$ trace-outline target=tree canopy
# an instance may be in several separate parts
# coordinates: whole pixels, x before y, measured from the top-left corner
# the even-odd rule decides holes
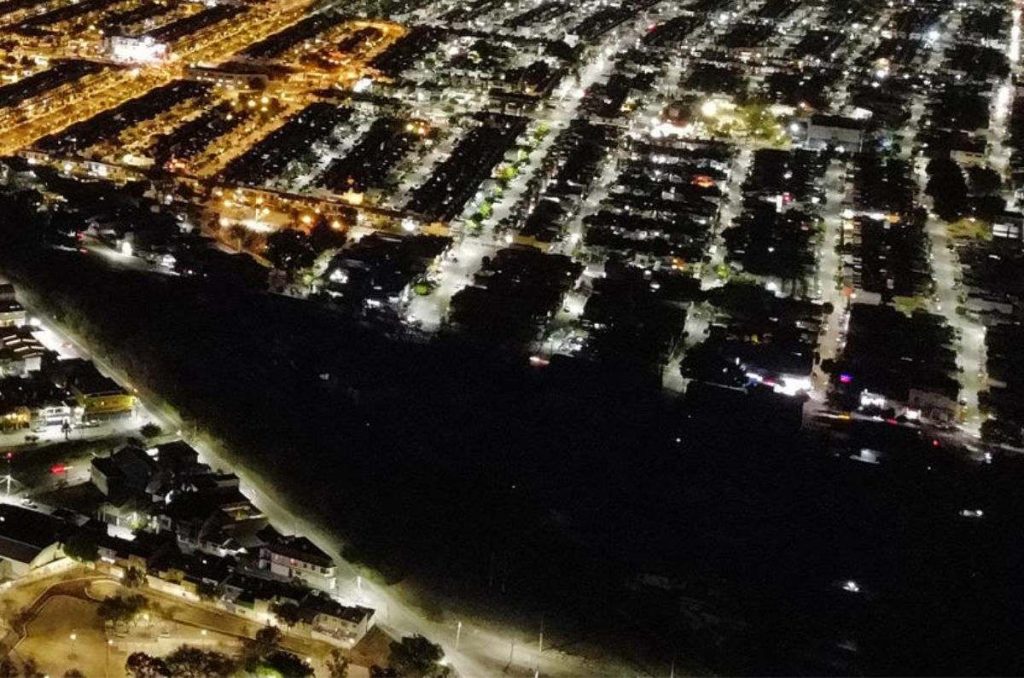
[[[164,659],[172,677],[177,678],[225,678],[233,674],[237,668],[236,662],[229,656],[219,652],[186,645],[182,645]]]
[[[267,239],[267,247],[264,254],[275,268],[291,273],[312,265],[315,259],[316,254],[308,236],[298,230],[286,229],[271,234]]]
[[[449,669],[441,663],[444,656],[442,648],[421,635],[405,636],[399,641],[393,641],[390,645],[390,663],[393,668],[397,669],[400,675],[409,678],[438,678],[449,675]]]
[[[111,596],[103,600],[99,605],[97,611],[102,620],[114,623],[131,623],[147,606],[147,601],[143,596],[138,594],[126,596]]]
[[[95,537],[87,531],[81,530],[72,534],[64,544],[63,548],[65,555],[79,562],[94,562],[98,557],[98,547]]]

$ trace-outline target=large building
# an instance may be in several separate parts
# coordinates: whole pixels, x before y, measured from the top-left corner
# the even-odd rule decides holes
[[[151,36],[111,36],[106,39],[107,53],[112,59],[120,63],[135,64],[150,64],[164,61],[168,56],[167,44],[155,41]]]
[[[6,504],[0,504],[0,579],[8,579],[17,578],[63,557],[61,543],[63,523],[49,515]]]

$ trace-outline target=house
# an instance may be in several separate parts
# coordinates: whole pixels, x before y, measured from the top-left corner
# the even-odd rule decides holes
[[[115,495],[99,506],[96,511],[96,518],[109,526],[132,532],[140,530],[157,530],[159,526],[158,517],[158,506],[146,495],[139,493],[124,493],[119,496]]]
[[[199,464],[197,451],[184,441],[174,441],[148,449],[146,453],[154,463],[157,470],[147,486],[147,490],[154,501],[163,501],[169,496],[171,492],[187,484],[190,477],[203,475],[203,466]]]
[[[63,557],[61,542],[65,526],[63,522],[46,514],[7,504],[0,504],[0,578],[8,579],[20,577],[36,569]]]
[[[2,302],[0,302],[0,376],[22,376],[41,370],[43,358],[47,355],[47,349],[33,336],[31,328],[23,327],[5,326],[3,320],[3,313]]]
[[[1024,241],[1024,215],[1018,212],[1005,211],[993,220],[992,225],[992,234],[993,238],[1005,243],[1012,243],[1020,246]]]
[[[259,562],[261,568],[270,570],[272,574],[289,579],[298,579],[315,588],[325,591],[333,591],[336,587],[336,566],[331,557],[316,546],[307,538],[299,536],[281,536],[276,540],[261,547],[260,551]]]
[[[14,300],[0,300],[0,328],[9,327],[15,327],[23,325],[27,322],[27,313],[23,306],[18,302]]]
[[[969,166],[985,166],[988,161],[988,144],[986,139],[981,136],[965,136],[962,138],[957,138],[954,142],[950,144],[949,154],[951,159],[962,165]]]
[[[807,129],[807,135],[805,144],[808,149],[817,150],[829,147],[840,148],[853,152],[859,151],[863,142],[865,127],[862,121],[840,116],[826,115],[813,115],[810,119]]]
[[[93,483],[105,496],[117,499],[124,496],[145,494],[151,480],[158,471],[158,466],[143,450],[132,446],[126,446],[108,457],[94,458],[91,463],[90,476]]]
[[[0,414],[0,432],[9,433],[25,429],[29,427],[31,423],[31,413],[29,409],[22,406],[11,408],[6,408]]]
[[[165,553],[151,564],[149,571],[160,580],[180,586],[184,590],[197,595],[205,589],[210,590],[221,590],[224,584],[231,576],[237,564],[232,557],[219,557],[208,554],[193,554],[181,553],[173,550]]]
[[[99,559],[107,563],[116,565],[126,570],[132,568],[146,572],[163,557],[178,552],[172,539],[162,536],[141,532],[133,539],[126,539],[102,534],[97,537],[97,547]]]
[[[910,388],[906,404],[908,408],[918,411],[922,417],[933,422],[948,424],[955,423],[959,419],[961,412],[960,404],[954,399],[938,392]]]
[[[70,425],[74,416],[74,409],[68,401],[57,397],[53,397],[37,404],[32,411],[32,429],[38,431],[50,426]]]
[[[128,392],[111,379],[105,377],[93,368],[93,374],[80,375],[68,386],[82,410],[82,421],[92,421],[128,417],[134,414],[135,406],[135,396]]]
[[[300,612],[304,621],[315,631],[328,635],[336,639],[357,642],[365,635],[371,626],[374,610],[366,607],[343,605],[322,592],[310,592],[299,604]]]
[[[199,469],[198,452],[185,441],[179,440],[156,446],[151,456],[162,471],[171,473],[175,475],[183,475]]]

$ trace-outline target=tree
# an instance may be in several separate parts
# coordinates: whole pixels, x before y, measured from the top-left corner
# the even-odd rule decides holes
[[[444,656],[443,651],[440,646],[430,641],[422,635],[405,636],[399,641],[391,641],[390,646],[390,665],[397,670],[401,676],[411,678],[437,678],[449,675],[448,668],[440,663]]]
[[[992,418],[987,420],[982,423],[981,430],[982,439],[986,442],[999,445],[1003,444],[1015,447],[1024,447],[1024,429],[1019,425],[1013,422],[1001,419]]]
[[[276,627],[268,626],[259,630],[253,639],[247,640],[242,649],[242,659],[246,670],[252,670],[278,649],[282,638],[282,632]]]
[[[170,671],[166,664],[162,659],[151,656],[143,652],[135,652],[128,656],[125,666],[125,670],[135,678],[164,678],[170,676]]]
[[[19,672],[13,662],[9,657],[0,658],[0,678],[16,678]]]
[[[320,253],[326,250],[341,248],[345,244],[347,237],[344,229],[340,227],[336,229],[326,218],[320,217],[310,231],[309,238],[309,243],[315,253]]]
[[[162,431],[161,427],[155,423],[149,422],[142,426],[139,431],[142,436],[147,439],[154,438],[161,435]]]
[[[103,621],[114,623],[131,623],[145,608],[147,604],[145,597],[136,594],[128,596],[112,596],[105,599],[100,603],[97,609],[98,614]]]
[[[271,611],[278,619],[282,623],[289,627],[293,626],[300,621],[302,617],[300,609],[298,605],[292,602],[285,602],[283,603],[276,603],[271,606]]]
[[[971,166],[966,169],[971,192],[977,195],[984,195],[997,194],[1002,188],[1002,180],[998,171],[988,167],[983,167]]]
[[[98,548],[95,536],[86,531],[80,530],[72,534],[64,544],[63,548],[65,555],[79,562],[95,562],[98,557]]]
[[[310,243],[308,236],[299,231],[291,229],[285,229],[272,234],[267,238],[266,257],[276,268],[292,273],[300,269],[309,267],[315,261],[315,252]]]
[[[280,650],[275,650],[268,655],[262,662],[262,666],[288,678],[305,678],[309,676],[313,676],[313,670],[311,666],[294,654]]]
[[[69,669],[63,674],[63,678],[86,678],[83,672],[77,669]]]
[[[338,649],[333,649],[330,654],[326,662],[326,666],[329,678],[348,678],[349,662]]]
[[[164,659],[171,676],[175,678],[209,678],[213,677],[226,678],[237,670],[236,662],[230,657],[222,653],[186,645],[182,645]]]
[[[143,587],[146,583],[146,574],[141,569],[134,567],[130,567],[124,572],[123,582],[124,586],[130,589],[137,589]]]
[[[215,584],[205,581],[201,581],[196,588],[196,592],[200,599],[209,602],[214,601],[219,598],[222,592],[221,587]]]
[[[928,164],[926,169],[928,176],[926,187],[926,193],[933,198],[935,211],[941,218],[947,221],[953,221],[961,217],[968,208],[967,195],[967,185],[962,171],[956,162],[947,158],[933,158]]]
[[[39,670],[36,661],[32,658],[28,658],[23,662],[21,672],[22,678],[44,678],[44,674]]]

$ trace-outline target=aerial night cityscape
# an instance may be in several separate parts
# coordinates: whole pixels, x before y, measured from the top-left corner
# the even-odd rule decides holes
[[[687,676],[1024,675],[1024,69],[1021,64],[1022,0],[0,0],[0,678],[320,677],[325,678],[673,678]]]

